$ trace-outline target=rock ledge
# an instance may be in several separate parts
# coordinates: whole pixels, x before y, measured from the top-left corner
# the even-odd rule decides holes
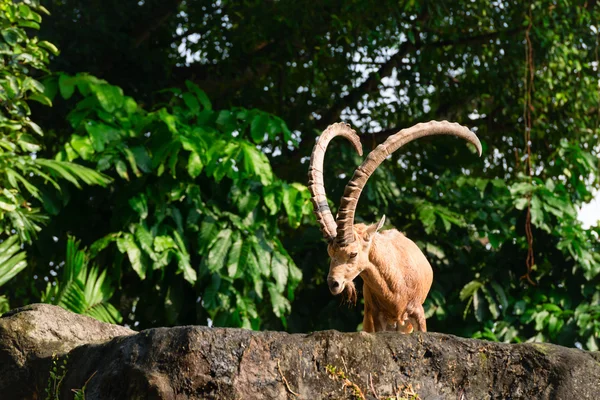
[[[48,305],[36,304],[9,312],[0,318],[0,391],[3,399],[45,399],[53,357],[67,360],[60,392],[60,399],[73,399],[75,389],[85,387],[85,400],[108,399],[284,399],[359,398],[372,399],[417,394],[420,399],[600,399],[600,354],[548,344],[501,344],[434,333],[403,335],[392,333],[373,334],[326,331],[309,334],[293,334],[191,326],[151,329],[137,333],[126,328],[107,324]]]

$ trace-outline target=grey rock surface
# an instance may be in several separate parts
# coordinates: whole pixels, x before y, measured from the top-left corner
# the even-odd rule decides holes
[[[124,327],[103,323],[92,318],[68,312],[60,307],[44,304],[33,304],[28,306],[12,310],[2,315],[0,319],[0,399],[9,398],[17,399],[36,398],[33,394],[37,392],[43,392],[48,378],[48,371],[53,355],[65,355],[75,347],[90,343],[103,343],[117,336],[134,334],[135,332]],[[45,399],[45,395],[41,395],[37,398]]]
[[[46,398],[40,390],[47,384],[49,359],[54,351],[68,359],[60,394],[63,399],[73,399],[73,389],[85,388],[85,400],[110,399],[343,399],[363,398],[367,399],[408,398],[413,393],[424,399],[600,399],[600,354],[548,344],[501,344],[434,333],[402,335],[393,332],[373,334],[326,331],[309,334],[293,334],[191,326],[152,329],[136,333],[52,308],[56,319],[69,320],[76,329],[68,326],[54,326],[51,330],[39,311],[49,306],[32,306],[39,308],[17,310],[0,319],[0,371],[5,372],[4,357],[8,353],[30,375],[15,375],[7,385],[5,373],[0,373],[0,393],[3,399]],[[6,329],[25,329],[26,341],[11,342],[21,334]],[[12,390],[33,385],[35,390],[27,393]],[[89,322],[88,336],[76,332],[85,331]],[[14,322],[22,317],[28,324]],[[18,348],[19,343],[28,343],[26,348]],[[36,314],[43,318],[37,326]],[[64,337],[60,346],[55,339]]]

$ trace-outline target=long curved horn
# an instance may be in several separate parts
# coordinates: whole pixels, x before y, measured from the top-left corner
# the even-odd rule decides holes
[[[356,170],[352,178],[346,186],[340,204],[337,221],[338,233],[335,240],[342,245],[349,244],[355,240],[353,226],[355,211],[361,193],[368,179],[381,163],[392,153],[404,145],[418,138],[435,135],[452,135],[460,137],[473,144],[477,149],[480,156],[482,151],[481,144],[476,135],[467,128],[456,123],[451,123],[447,121],[431,121],[427,123],[420,123],[412,127],[402,130],[391,136],[383,143],[376,147]]]
[[[314,207],[314,212],[325,238],[330,241],[336,238],[337,225],[328,205],[324,186],[323,171],[324,156],[329,143],[335,136],[343,136],[351,142],[358,154],[362,156],[362,148],[360,139],[354,130],[351,129],[350,125],[343,123],[334,123],[327,128],[321,135],[314,146],[310,161],[308,176],[309,180],[308,187],[311,194],[311,201]]]

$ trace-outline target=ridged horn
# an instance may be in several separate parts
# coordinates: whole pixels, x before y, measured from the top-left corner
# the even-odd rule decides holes
[[[482,151],[481,144],[476,135],[467,128],[456,123],[451,123],[447,121],[431,121],[427,123],[419,123],[412,127],[402,130],[391,136],[383,143],[376,147],[356,170],[352,178],[345,187],[344,194],[341,200],[337,220],[337,233],[336,240],[339,244],[344,245],[351,243],[355,240],[353,226],[355,211],[361,193],[368,179],[382,162],[391,154],[407,143],[422,137],[436,135],[453,135],[464,139],[475,146],[480,156]]]
[[[328,205],[324,184],[323,173],[324,158],[328,144],[331,140],[337,136],[342,136],[349,140],[360,156],[362,156],[362,148],[360,139],[356,133],[348,124],[342,123],[334,123],[325,129],[315,144],[311,156],[308,175],[309,180],[308,187],[311,194],[311,201],[314,207],[314,212],[323,233],[324,238],[330,241],[334,240],[336,236],[337,225]]]

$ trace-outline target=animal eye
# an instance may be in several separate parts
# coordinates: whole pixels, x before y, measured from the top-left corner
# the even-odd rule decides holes
[[[352,252],[354,253],[350,253],[349,257],[351,258],[355,258],[357,256],[357,252]]]

